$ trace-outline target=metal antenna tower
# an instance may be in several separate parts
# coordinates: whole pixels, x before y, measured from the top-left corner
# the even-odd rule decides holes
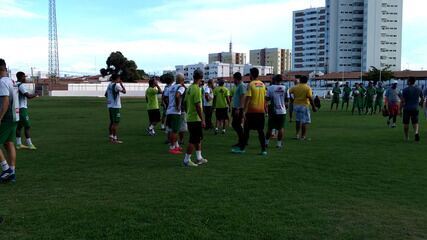
[[[59,77],[59,64],[58,43],[57,27],[56,12],[56,0],[49,0],[49,61],[49,78],[52,80],[56,81]]]

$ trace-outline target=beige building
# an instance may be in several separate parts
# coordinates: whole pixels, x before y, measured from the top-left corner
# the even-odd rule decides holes
[[[212,63],[218,62],[232,64],[246,64],[246,54],[244,53],[226,52],[223,52],[219,53],[213,53],[209,54],[209,61],[210,65]]]
[[[250,50],[250,64],[256,65],[267,66],[271,66],[274,70],[274,74],[282,74],[287,71],[290,71],[292,62],[291,53],[290,49],[272,48],[264,48],[266,49]]]

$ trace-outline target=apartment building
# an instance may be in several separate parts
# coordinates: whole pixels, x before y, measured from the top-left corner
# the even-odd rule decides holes
[[[345,72],[368,71],[371,66],[379,68],[389,67],[394,71],[400,70],[401,66],[402,13],[403,0],[326,0],[327,36],[328,60],[328,72]]]
[[[273,67],[274,74],[282,74],[287,71],[291,71],[291,63],[292,61],[291,52],[289,49],[273,48],[263,48],[265,49],[250,50],[250,64],[264,66],[268,66]]]
[[[320,8],[312,8],[296,11],[293,12],[293,43],[292,47],[293,57],[293,62],[292,71],[298,71],[327,72],[327,59],[326,36],[326,9],[322,7]]]

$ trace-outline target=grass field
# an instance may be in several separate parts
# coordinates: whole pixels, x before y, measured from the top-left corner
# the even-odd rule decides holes
[[[268,157],[257,156],[259,149],[255,133],[253,133],[247,154],[239,156],[228,153],[236,135],[230,130],[226,135],[215,136],[211,133],[205,133],[204,154],[210,161],[206,166],[188,169],[181,166],[182,157],[168,156],[163,134],[153,138],[145,135],[147,116],[144,101],[136,99],[124,100],[120,133],[125,145],[110,145],[107,141],[108,116],[104,99],[88,98],[41,98],[30,103],[33,128],[33,142],[40,148],[36,152],[18,151],[17,184],[0,185],[0,215],[6,220],[0,226],[0,239],[427,239],[427,161],[425,154],[427,143],[426,121],[422,123],[421,144],[403,142],[401,125],[396,129],[387,129],[381,116],[352,116],[348,113],[322,111],[313,115],[314,122],[310,130],[311,142],[299,142],[291,140],[294,135],[294,126],[287,125],[286,149],[282,150],[270,149]]]

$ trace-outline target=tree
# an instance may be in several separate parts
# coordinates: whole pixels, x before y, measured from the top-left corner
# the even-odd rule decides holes
[[[160,82],[166,84],[168,84],[173,83],[174,79],[174,75],[171,73],[166,73],[161,76],[160,77]]]
[[[120,74],[123,81],[128,82],[134,82],[141,79],[141,76],[136,63],[132,60],[128,60],[121,52],[117,51],[111,53],[106,62],[107,66],[106,70],[105,68],[100,70],[102,75],[106,74],[107,72],[107,75],[114,74],[112,73]]]
[[[144,70],[140,69],[138,70],[137,71],[141,77],[145,79],[148,78],[148,75]]]
[[[369,70],[367,79],[371,81],[377,82],[378,81],[381,79],[381,81],[387,81],[393,78],[394,77],[394,73],[391,71],[389,67],[387,67],[381,70],[373,66],[371,66],[370,70]]]

